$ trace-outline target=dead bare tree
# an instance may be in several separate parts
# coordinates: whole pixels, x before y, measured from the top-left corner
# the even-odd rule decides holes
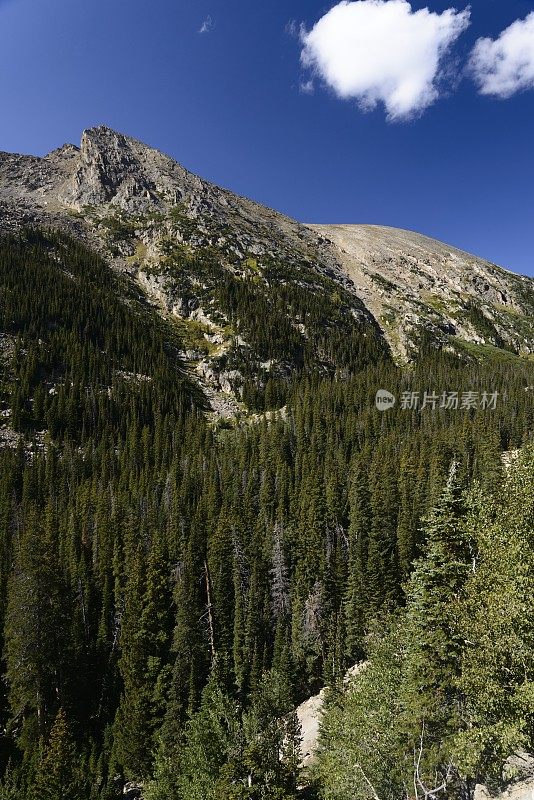
[[[452,772],[452,763],[448,764],[443,781],[432,788],[428,788],[423,781],[420,772],[421,762],[424,750],[425,724],[423,719],[418,748],[414,745],[414,765],[413,778],[414,796],[415,800],[438,800],[438,796],[442,793],[446,793]],[[374,800],[381,800],[379,795],[360,763],[356,763],[355,766],[361,774],[363,779],[370,791]],[[406,791],[406,797],[409,798],[410,794]],[[436,781],[439,779],[436,774]]]
[[[355,766],[360,771],[365,782],[369,788],[372,793],[374,800],[381,800],[375,789],[373,785],[365,773],[363,769],[358,762]]]
[[[207,604],[207,612],[209,631],[209,637],[211,656],[211,663],[213,664],[216,656],[213,614],[213,608],[211,598],[210,577],[208,564],[206,560],[204,562],[204,569]]]
[[[430,790],[423,782],[420,772],[420,766],[424,748],[425,722],[423,719],[422,724],[418,750],[414,745],[414,766],[413,781],[415,796],[415,800],[419,800],[421,797],[425,800],[436,800],[439,794],[446,791],[452,770],[452,763],[448,763],[445,776],[440,784]],[[436,780],[439,778],[436,774]]]

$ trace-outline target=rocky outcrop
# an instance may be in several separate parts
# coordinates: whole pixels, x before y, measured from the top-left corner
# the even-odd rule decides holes
[[[316,695],[309,698],[297,707],[296,712],[301,730],[301,743],[300,747],[302,768],[309,766],[313,761],[317,752],[319,741],[321,721],[327,690],[326,686]],[[351,683],[361,672],[366,666],[367,662],[362,662],[355,665],[348,670],[344,678],[344,687],[349,688]]]
[[[298,706],[297,711],[297,716],[301,729],[301,742],[300,746],[301,758],[301,767],[305,767],[312,763],[318,746],[320,726],[326,690],[322,689],[320,693],[311,697]]]
[[[497,794],[492,794],[484,785],[476,785],[473,800],[534,800],[534,779],[514,783],[504,791]]]
[[[192,194],[201,191],[202,183],[168,157],[128,137],[104,127],[98,127],[84,131],[75,170],[70,179],[60,190],[59,199],[62,203],[80,210],[87,206],[101,206],[112,204],[129,213],[141,213],[151,210],[163,210],[167,204],[175,204],[181,200],[186,189]]]
[[[486,786],[480,784],[475,787],[473,800],[534,800],[534,756],[523,752],[519,752],[507,759],[503,772],[503,776],[507,783],[506,788],[499,792],[492,793]]]
[[[124,800],[142,800],[143,792],[143,784],[135,782],[127,782],[123,788],[123,796]]]

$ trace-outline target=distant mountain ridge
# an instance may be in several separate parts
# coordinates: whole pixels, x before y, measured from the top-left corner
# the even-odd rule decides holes
[[[260,281],[264,263],[276,261],[295,266],[302,265],[337,284],[353,297],[353,313],[378,327],[398,361],[408,361],[416,355],[422,339],[477,358],[496,351],[524,356],[534,353],[534,280],[509,272],[486,261],[416,233],[369,225],[304,225],[259,204],[218,187],[187,171],[170,157],[127,136],[102,126],[83,131],[80,148],[68,143],[42,158],[0,152],[0,228],[17,229],[21,224],[60,227],[104,253],[116,269],[128,271],[151,300],[173,313],[187,313],[183,303],[177,302],[175,281],[161,269],[163,249],[179,244],[191,253],[211,249],[226,267],[233,270],[253,261]]]

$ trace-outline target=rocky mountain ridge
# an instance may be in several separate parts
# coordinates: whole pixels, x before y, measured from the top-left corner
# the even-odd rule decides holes
[[[377,328],[399,362],[414,358],[423,339],[474,358],[497,354],[503,357],[528,356],[534,352],[534,282],[449,246],[415,233],[371,225],[304,225],[259,204],[218,187],[187,171],[169,156],[101,125],[83,132],[80,148],[68,143],[42,158],[0,152],[0,228],[13,230],[23,225],[60,227],[101,251],[114,267],[129,274],[149,300],[166,315],[199,322],[218,355],[230,345],[224,334],[226,321],[216,309],[205,308],[196,288],[203,280],[191,274],[187,293],[169,262],[178,254],[190,259],[209,252],[227,271],[269,286],[267,269],[275,263],[291,266],[294,283],[318,292],[337,287],[350,299],[349,310],[354,317]],[[195,369],[205,376],[210,372],[210,362],[196,358]],[[299,319],[290,321],[306,337],[305,325]]]
[[[197,229],[191,240],[191,246],[218,246],[242,258],[245,254],[292,257],[310,256],[316,259],[319,268],[335,270],[338,265],[319,238],[307,227],[263,206],[212,184],[189,172],[168,156],[129,137],[102,126],[83,131],[80,148],[67,144],[42,158],[0,152],[0,181],[1,225],[18,221],[27,212],[34,213],[37,221],[64,222],[66,217],[80,215],[88,227],[98,227],[97,222],[109,213],[145,221],[146,216],[156,216],[158,223],[173,209],[176,218],[180,211]],[[342,272],[338,269],[338,279],[343,280]]]
[[[427,330],[431,331],[436,340],[444,344],[450,336],[475,345],[503,347],[527,355],[533,352],[532,337],[533,282],[530,278],[516,275],[482,259],[417,233],[382,226],[360,225],[312,225],[315,231],[330,241],[341,265],[354,284],[357,294],[378,321],[397,354],[409,358],[411,348],[416,348],[417,331],[423,320]]]

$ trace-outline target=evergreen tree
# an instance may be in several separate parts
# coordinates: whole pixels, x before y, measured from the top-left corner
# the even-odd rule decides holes
[[[369,534],[371,523],[370,497],[366,474],[366,464],[370,453],[360,455],[355,464],[349,498],[350,506],[349,548],[348,576],[345,603],[346,631],[345,645],[347,660],[353,662],[362,652],[366,618],[368,613],[367,568]]]
[[[32,723],[32,715],[36,718],[39,734],[43,736],[60,703],[68,699],[69,676],[72,665],[69,660],[71,645],[68,638],[68,618],[70,599],[56,554],[55,543],[46,537],[36,510],[30,506],[16,544],[15,566],[9,584],[5,634],[6,644],[7,677],[10,688],[10,702],[13,719]]]
[[[245,739],[244,762],[247,772],[247,780],[252,798],[285,798],[289,800],[295,796],[300,758],[300,727],[296,714],[292,708],[291,693],[286,677],[275,670],[263,674],[261,682],[253,697],[251,709],[245,713],[243,722]]]
[[[457,477],[458,465],[453,462],[443,494],[425,522],[424,532],[426,536],[423,555],[416,564],[407,589],[407,621],[409,632],[408,674],[406,689],[408,707],[407,718],[407,733],[413,737],[414,749],[419,747],[421,779],[428,778],[427,785],[438,775],[438,783],[450,778],[451,750],[451,739],[463,725],[462,697],[458,687],[464,643],[461,628],[462,601],[473,558],[474,543],[467,530],[465,522],[466,508],[463,488]]]
[[[144,589],[142,556],[139,548],[126,586],[126,596],[124,612],[121,622],[120,635],[121,648],[120,665],[123,688],[114,723],[114,738],[113,761],[133,777],[138,777],[150,761],[150,754],[145,747],[147,733],[148,707],[148,699],[144,691],[144,661],[142,647],[136,634],[142,611],[142,598]]]
[[[464,774],[471,775],[473,781],[498,782],[505,759],[518,750],[532,751],[534,744],[534,605],[532,589],[534,562],[532,551],[532,535],[534,520],[534,451],[530,446],[511,468],[497,501],[483,489],[474,490],[471,495],[469,522],[476,547],[463,606],[459,617],[461,634],[464,644],[461,673],[458,684],[464,696],[464,724],[458,731],[456,757]]]
[[[405,784],[405,775],[413,763],[411,751],[406,755],[405,738],[399,723],[405,712],[405,706],[398,690],[405,680],[405,619],[382,620],[372,626],[367,642],[370,663],[361,665],[359,672],[352,680],[345,693],[334,693],[327,700],[326,711],[322,720],[319,756],[312,772],[325,800],[346,800],[355,797],[365,800],[395,800],[408,794],[414,788]]]
[[[8,762],[8,764],[4,771],[2,778],[0,781],[0,800],[21,800],[24,796],[24,792],[19,785],[13,770],[11,762]]]
[[[81,773],[79,757],[69,729],[65,712],[60,708],[53,725],[48,740],[43,750],[38,766],[32,796],[37,800],[84,800],[87,796],[87,787]]]
[[[371,479],[371,520],[367,552],[367,563],[366,568],[368,601],[370,610],[375,613],[385,606],[391,606],[399,600],[399,566],[397,544],[397,484],[395,476],[395,465],[385,445],[374,454]]]
[[[232,794],[234,784],[244,786],[243,758],[242,754],[243,738],[238,705],[221,689],[215,669],[203,691],[199,710],[193,714],[186,724],[179,743],[162,744],[158,750],[155,766],[155,779],[149,786],[146,794],[147,800],[217,800],[221,797],[240,797],[238,793]]]

